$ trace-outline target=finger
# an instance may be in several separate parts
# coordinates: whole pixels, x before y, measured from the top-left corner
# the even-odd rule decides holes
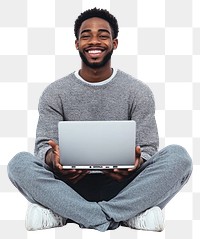
[[[56,142],[52,140],[49,140],[48,143],[52,148],[53,149],[53,153],[59,157],[60,157],[59,147],[57,143],[56,145]]]
[[[134,167],[128,169],[128,172],[131,172],[135,170],[136,168],[135,164]]]
[[[124,170],[120,169],[114,169],[113,172],[116,173],[126,176],[128,175],[128,169],[122,169]]]
[[[119,171],[119,169],[113,169],[113,172],[118,173]]]
[[[84,173],[79,174],[77,178],[73,179],[71,179],[73,184],[75,184],[79,181],[84,177],[86,177],[84,176],[90,172],[87,170],[83,172]]]
[[[60,163],[60,157],[58,152],[54,151],[53,152],[54,159],[53,162],[54,160],[54,165],[58,167],[62,166]]]
[[[56,149],[56,145],[57,145],[55,141],[51,140],[49,140],[48,143],[54,150]]]
[[[140,165],[140,158],[136,158],[135,161],[135,169],[137,169]]]
[[[75,174],[73,175],[68,175],[70,180],[73,180],[81,176],[79,175],[81,174]]]
[[[114,179],[118,181],[121,181],[123,178],[123,176],[119,174],[114,173],[110,173],[110,176]]]
[[[72,175],[76,175],[77,174],[77,170],[73,169],[63,169],[62,172],[62,174],[68,176]]]
[[[63,170],[63,166],[60,164],[59,159],[59,158],[54,157],[53,163],[53,167],[55,170],[59,170],[59,171]]]
[[[135,150],[136,158],[140,158],[141,156],[141,150],[140,146],[136,146]]]
[[[113,172],[118,173],[124,174],[122,173],[127,171],[127,169],[126,169],[113,169]]]
[[[135,164],[135,169],[137,169],[140,165],[141,151],[141,150],[140,146],[136,146],[135,151],[135,161],[134,166]]]
[[[59,157],[60,157],[59,152],[55,150],[52,152]]]

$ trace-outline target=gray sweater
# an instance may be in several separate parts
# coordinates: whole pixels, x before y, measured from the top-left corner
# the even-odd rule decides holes
[[[77,78],[74,73],[52,83],[45,89],[40,99],[39,106],[39,117],[36,135],[35,150],[35,155],[44,161],[46,152],[50,149],[48,142],[51,138],[58,143],[58,121],[80,121],[113,120],[135,120],[137,125],[136,144],[140,146],[142,150],[142,156],[146,161],[157,151],[158,145],[158,136],[157,127],[155,119],[155,106],[153,94],[147,85],[127,74],[119,70],[118,70],[116,74],[108,83],[101,85],[88,84]]]

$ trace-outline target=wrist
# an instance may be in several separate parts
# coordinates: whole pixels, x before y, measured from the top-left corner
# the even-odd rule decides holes
[[[48,166],[52,168],[53,164],[53,153],[54,155],[53,150],[51,147],[47,152],[45,158],[45,162]]]

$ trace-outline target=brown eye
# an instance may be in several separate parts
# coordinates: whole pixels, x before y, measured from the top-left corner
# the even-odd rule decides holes
[[[87,39],[91,36],[87,35],[83,35],[82,34],[81,39]]]
[[[106,35],[100,35],[99,37],[104,40],[108,39],[110,37]]]

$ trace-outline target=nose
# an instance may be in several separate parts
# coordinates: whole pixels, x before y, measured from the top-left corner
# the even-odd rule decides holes
[[[92,36],[90,39],[89,43],[94,45],[99,44],[100,44],[100,40],[99,40],[98,36]]]

